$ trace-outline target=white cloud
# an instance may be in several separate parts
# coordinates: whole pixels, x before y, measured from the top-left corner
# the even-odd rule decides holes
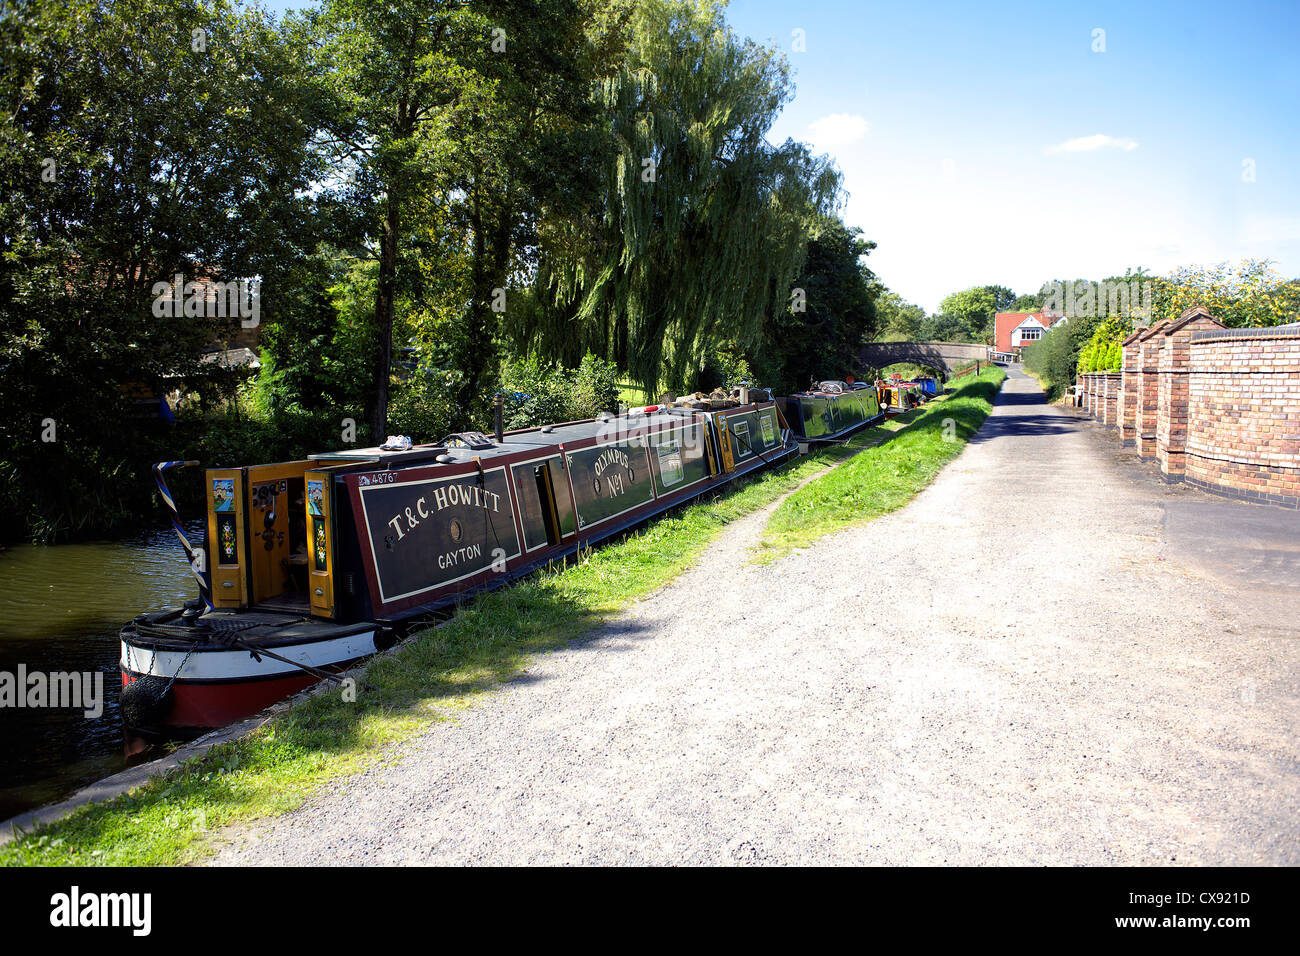
[[[837,113],[822,117],[809,124],[810,139],[817,145],[822,147],[844,145],[860,141],[865,137],[869,127],[867,121],[859,114]]]
[[[1089,136],[1079,137],[1067,140],[1062,143],[1045,147],[1044,152],[1049,155],[1068,153],[1089,152],[1109,148],[1118,149],[1126,152],[1137,148],[1138,144],[1135,140],[1124,137],[1113,137],[1099,133]]]

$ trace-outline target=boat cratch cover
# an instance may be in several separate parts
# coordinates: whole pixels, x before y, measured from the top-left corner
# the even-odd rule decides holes
[[[376,588],[377,603],[382,605],[410,601],[438,588],[459,582],[495,567],[500,570],[520,553],[505,467],[496,467],[447,477],[445,469],[416,469],[352,475],[346,479],[360,504],[368,540],[368,556]]]

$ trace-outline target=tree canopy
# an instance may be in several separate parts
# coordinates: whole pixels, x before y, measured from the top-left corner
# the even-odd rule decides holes
[[[874,277],[863,261],[876,244],[863,238],[861,229],[847,227],[838,219],[828,216],[818,223],[810,241],[803,269],[793,285],[798,300],[765,330],[765,340],[750,365],[763,383],[784,395],[803,388],[813,381],[845,377],[858,371],[856,353],[859,346],[874,334],[877,324]]]
[[[381,4],[336,0],[281,18],[222,0],[75,0],[59,5],[16,0],[0,7],[0,329],[0,470],[6,478],[2,535],[50,538],[116,529],[148,511],[148,460],[185,457],[216,464],[297,456],[329,443],[377,440],[393,430],[431,441],[456,428],[482,427],[495,389],[518,392],[517,417],[617,400],[610,387],[680,390],[755,373],[784,381],[845,373],[853,349],[874,326],[875,282],[862,260],[873,244],[838,220],[840,176],[830,161],[793,140],[774,145],[766,138],[793,89],[782,54],[736,35],[713,0],[402,0]],[[258,328],[198,313],[159,317],[157,288],[180,274],[183,282],[260,282]],[[256,342],[261,366],[251,380],[211,359],[238,334]],[[65,479],[47,489],[35,478],[50,471]]]
[[[581,215],[559,217],[541,225],[539,291],[546,299],[535,330],[543,351],[574,355],[588,350],[612,360],[646,389],[686,387],[719,340],[729,339],[748,351],[763,340],[766,325],[783,313],[815,223],[833,210],[838,198],[839,176],[826,160],[815,157],[800,143],[768,144],[765,136],[791,92],[787,65],[777,52],[737,37],[725,24],[719,4],[645,0],[632,16],[626,60],[615,75],[599,83],[599,101],[612,135],[613,152],[602,164],[601,200]]]
[[[205,376],[198,360],[204,343],[229,336],[238,323],[185,312],[160,316],[154,308],[160,283],[261,279],[260,319],[289,306],[296,262],[313,245],[311,184],[322,172],[308,145],[316,127],[312,75],[305,65],[305,37],[293,29],[278,29],[264,14],[237,9],[219,0],[200,10],[184,0],[74,0],[58,5],[18,0],[0,9],[0,278],[0,466],[7,528],[18,522],[56,535],[91,520],[109,526],[135,507],[146,484],[128,463],[134,389],[207,388],[220,384],[213,365]],[[59,474],[59,482],[35,481],[40,474]]]

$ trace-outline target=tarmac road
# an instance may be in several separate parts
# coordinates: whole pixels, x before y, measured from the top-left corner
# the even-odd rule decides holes
[[[764,568],[744,565],[767,514],[736,522],[697,567],[590,639],[541,658],[487,701],[401,747],[396,760],[348,780],[290,815],[228,833],[215,862],[226,864],[732,864],[1300,864],[1300,763],[1297,759],[1300,513],[1219,500],[1187,488],[1165,486],[1097,426],[1046,405],[1034,381],[1014,372],[988,422],[970,446],[908,507]]]

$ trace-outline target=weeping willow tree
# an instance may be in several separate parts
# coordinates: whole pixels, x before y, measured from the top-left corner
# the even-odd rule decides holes
[[[596,87],[611,139],[600,201],[586,213],[549,220],[541,226],[537,289],[550,307],[540,311],[533,332],[541,354],[570,358],[591,351],[612,361],[646,389],[688,387],[711,350],[724,340],[747,350],[761,342],[765,325],[788,310],[791,285],[802,267],[812,224],[835,208],[840,195],[838,171],[797,142],[769,145],[765,135],[792,91],[787,65],[778,52],[739,38],[729,30],[716,3],[646,0],[636,8],[624,66]]]

